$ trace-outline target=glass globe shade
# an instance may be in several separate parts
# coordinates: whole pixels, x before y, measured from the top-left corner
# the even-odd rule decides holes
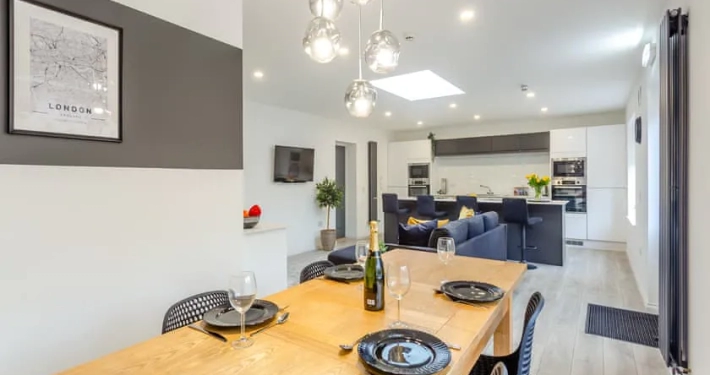
[[[375,108],[377,97],[377,90],[368,81],[362,80],[354,80],[347,88],[345,96],[345,104],[348,111],[353,117],[364,118],[369,117]]]
[[[393,33],[387,30],[381,30],[372,34],[367,42],[364,54],[366,63],[373,72],[380,73],[388,73],[394,71],[398,64],[401,47],[399,42]]]
[[[309,24],[303,42],[303,46],[306,53],[315,61],[319,63],[327,63],[333,60],[339,53],[341,36],[339,31],[332,21],[323,17],[315,17]]]
[[[368,4],[372,0],[351,0],[352,3],[358,5],[363,6]]]
[[[344,0],[309,0],[310,10],[312,14],[316,17],[323,17],[332,20],[336,20],[340,15],[343,5]]]

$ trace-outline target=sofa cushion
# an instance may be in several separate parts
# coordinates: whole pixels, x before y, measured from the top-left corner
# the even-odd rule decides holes
[[[474,238],[486,232],[484,221],[482,215],[474,216],[474,217],[462,220],[464,222],[468,225],[468,239]]]
[[[408,222],[407,220],[407,225],[415,225],[429,222],[430,220],[418,219],[414,217],[409,217]],[[438,220],[437,223],[437,227],[439,228],[449,223],[450,219],[445,219],[443,220]]]
[[[437,226],[437,221],[431,221],[415,225],[405,225],[399,222],[399,243],[403,245],[416,246],[421,246],[425,247],[428,245],[430,236],[432,232]]]
[[[481,216],[485,225],[485,231],[487,232],[494,229],[498,227],[499,223],[499,217],[497,212],[487,212],[481,215]]]
[[[438,239],[442,237],[450,237],[454,239],[455,244],[463,243],[468,240],[468,226],[465,220],[456,220],[458,221],[453,221],[443,227],[434,230],[429,241],[429,247],[433,248],[437,248]]]
[[[458,219],[463,219],[470,218],[475,216],[475,212],[473,208],[465,207],[467,206],[462,206],[460,210]]]

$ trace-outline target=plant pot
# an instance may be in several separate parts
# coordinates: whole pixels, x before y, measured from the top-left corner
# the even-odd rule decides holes
[[[321,230],[321,241],[322,249],[326,251],[331,251],[334,249],[336,242],[336,230],[332,229],[328,229],[324,230]]]

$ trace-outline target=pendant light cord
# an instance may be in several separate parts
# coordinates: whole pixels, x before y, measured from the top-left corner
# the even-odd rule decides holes
[[[362,12],[362,6],[358,4],[359,11],[358,32],[358,51],[359,73],[359,80],[362,80],[362,60],[363,58],[361,48],[362,41],[361,40],[361,34]]]
[[[321,0],[320,2],[321,6],[320,13],[320,17],[323,17],[324,12],[325,0]]]
[[[384,0],[381,0],[380,18],[380,30],[383,30],[384,28],[383,24],[384,16]]]

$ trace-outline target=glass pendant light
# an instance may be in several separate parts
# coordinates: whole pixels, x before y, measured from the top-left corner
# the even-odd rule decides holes
[[[313,19],[309,24],[303,42],[303,46],[306,53],[315,61],[319,63],[328,63],[338,56],[338,52],[340,48],[341,35],[335,24],[330,20],[324,17],[320,16]]]
[[[381,0],[380,19],[380,29],[371,35],[368,40],[365,52],[365,60],[370,69],[374,72],[379,73],[388,73],[393,71],[397,68],[401,47],[399,41],[393,33],[384,29],[383,25],[384,15],[384,0]]]
[[[354,80],[347,88],[345,96],[345,105],[350,115],[359,118],[364,118],[369,117],[375,108],[377,97],[377,90],[367,81],[362,79],[361,27],[362,10],[359,6],[358,40],[359,72],[359,79]]]
[[[317,17],[320,16],[332,20],[336,20],[340,15],[343,5],[344,0],[309,0],[310,10],[313,15]]]

